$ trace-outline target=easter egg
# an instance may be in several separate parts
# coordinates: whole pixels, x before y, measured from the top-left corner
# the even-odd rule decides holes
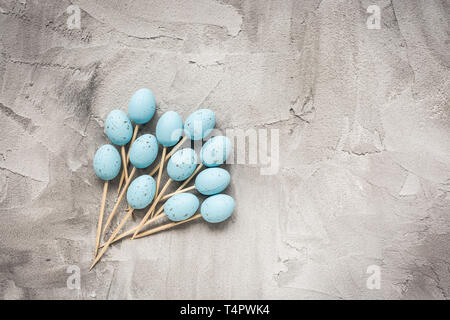
[[[188,178],[195,170],[197,166],[198,159],[196,154],[194,150],[190,148],[186,148],[179,150],[172,155],[168,162],[167,169],[168,174],[171,179],[175,181],[182,181]]]
[[[229,138],[225,136],[217,136],[208,140],[203,146],[200,153],[200,156],[203,164],[208,167],[216,167],[224,163],[228,157],[231,151],[231,142]]]
[[[112,110],[108,115],[105,122],[105,132],[111,142],[117,145],[121,146],[126,144],[132,139],[133,130],[131,122],[125,112],[118,110]]]
[[[155,98],[152,92],[149,89],[143,88],[135,92],[131,98],[128,105],[128,114],[132,121],[133,121],[137,124],[144,124],[150,121],[154,115],[156,107],[156,103]]]
[[[225,169],[219,168],[209,168],[202,171],[197,177],[195,181],[195,187],[197,191],[204,195],[212,195],[217,194],[221,192],[226,189],[230,182],[230,174]]]
[[[164,211],[167,217],[172,221],[181,221],[189,218],[194,215],[197,210],[199,206],[199,202],[198,198],[194,195],[190,193],[181,193],[173,196],[165,203],[164,207]]]
[[[203,139],[210,134],[213,129],[215,125],[216,119],[214,112],[208,109],[200,109],[189,115],[185,122],[184,127],[184,131],[187,137],[193,140],[198,140]]]
[[[213,223],[218,223],[223,221],[230,217],[234,209],[235,205],[235,201],[231,196],[223,194],[216,194],[218,195],[211,196],[204,200],[202,204],[200,209],[202,217],[208,222]]]
[[[159,143],[165,147],[170,147],[175,145],[180,139],[182,135],[183,122],[180,116],[176,112],[172,111],[168,111],[161,116],[157,123],[156,130],[156,136]]]
[[[96,174],[100,179],[107,180],[111,180],[115,178],[118,174],[120,170],[121,166],[121,158],[119,153],[113,145],[109,144],[105,144],[96,151],[94,158],[93,164],[94,170]]]
[[[149,205],[155,196],[156,186],[155,180],[149,175],[142,175],[134,180],[130,185],[127,191],[127,199],[128,203],[132,208],[137,209],[142,209]]]
[[[134,167],[139,168],[145,168],[152,164],[156,158],[158,153],[158,144],[156,139],[154,135],[148,134],[144,134],[135,140],[132,145],[130,149],[130,160]]]

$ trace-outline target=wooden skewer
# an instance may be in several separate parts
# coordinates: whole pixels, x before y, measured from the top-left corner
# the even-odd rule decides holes
[[[172,148],[172,150],[165,156],[164,163],[166,163],[170,158],[181,146],[187,138],[188,137],[183,137],[183,139],[178,142],[178,144]],[[153,176],[161,167],[162,162],[161,162],[148,174],[151,176]],[[155,194],[155,198],[157,196],[156,192]],[[130,207],[127,208],[130,209]]]
[[[113,210],[109,216],[103,231],[103,233],[104,235],[115,214],[125,193],[126,192],[128,187],[131,182],[131,180],[134,175],[136,171],[136,169],[134,166],[132,170],[127,182],[126,183],[119,196],[113,209]],[[133,211],[131,210],[130,210],[131,212]]]
[[[178,191],[184,188],[194,177],[202,168],[203,166],[202,162],[201,164],[197,166],[196,170],[192,173],[190,177],[183,182],[177,190]]]
[[[134,232],[137,228],[137,226],[136,226],[119,235],[115,237],[111,243],[115,243],[115,242],[120,240],[134,233]],[[155,216],[147,221],[144,225],[144,227],[145,227],[149,225],[163,217],[165,215],[159,213],[163,211],[161,208],[160,208]],[[102,244],[101,247],[102,247],[106,244]]]
[[[190,190],[194,190],[196,187],[194,186],[192,186],[187,188],[179,190],[178,190],[174,192],[164,196],[161,199],[161,201],[166,200],[175,195],[178,194],[190,191]]]
[[[107,179],[104,183],[104,186],[102,196],[100,211],[99,216],[97,231],[96,239],[96,243],[94,257],[98,256],[97,255],[98,250],[100,242],[101,231],[103,222],[104,210],[106,201],[106,197],[108,188],[109,181]]]
[[[166,155],[167,148],[165,147],[163,148],[162,157],[160,163],[158,175],[156,183],[156,188],[155,197],[159,196],[158,195],[161,178],[163,170],[164,164],[164,162]]]
[[[136,126],[135,125],[133,136],[130,143],[130,147],[128,149],[126,160],[126,164],[128,167],[130,155],[130,151],[131,147],[137,136],[138,130],[139,130],[139,126],[137,123]],[[122,186],[124,180],[125,174],[123,170],[122,172],[118,187],[117,194],[118,195],[120,194],[120,190]]]
[[[179,194],[182,190],[184,186],[188,184],[201,169],[203,166],[203,164],[200,164],[188,179],[185,180],[177,189],[172,195],[178,192]],[[148,225],[153,221],[152,220],[158,218],[163,215],[162,214],[164,208],[163,204],[158,210],[154,216],[155,217],[151,219],[146,222],[145,221],[144,227]],[[115,239],[114,238],[114,242],[121,239],[130,234],[136,231],[138,227],[136,227],[129,230]],[[161,200],[166,198],[168,196],[164,196],[164,197],[159,200]],[[182,191],[186,191],[190,188],[187,188]],[[165,193],[162,190],[161,194]],[[159,201],[155,201],[156,203]],[[193,186],[194,187],[189,187],[191,188],[195,187]]]
[[[174,146],[170,152],[169,152],[165,158],[165,162],[167,162],[170,158],[182,145],[187,139],[187,137],[185,136],[178,142],[176,146]],[[161,165],[161,163],[160,163],[148,174],[151,176],[153,176],[159,169]]]
[[[133,209],[131,210],[129,210],[122,220],[118,226],[114,231],[108,240],[105,244],[100,252],[95,259],[89,270],[91,270],[101,258],[106,251],[109,246],[113,241],[113,240],[117,234],[121,229],[128,219],[132,214],[133,213]]]
[[[123,170],[125,178],[125,182],[127,182],[129,178],[128,173],[127,165],[126,161],[125,148],[122,144],[121,148],[122,162],[123,166]]]
[[[149,230],[137,235],[136,238],[140,238],[156,233],[161,231],[166,230],[184,223],[197,219],[201,217],[201,214],[196,214],[190,218],[179,222],[174,222],[161,226]]]
[[[154,201],[152,205],[144,217],[141,221],[135,232],[132,238],[131,239],[132,241],[142,228],[145,223],[153,212],[156,206],[160,199],[164,194],[168,187],[172,181],[173,180],[169,178],[169,179],[166,184],[163,188],[158,196]]]

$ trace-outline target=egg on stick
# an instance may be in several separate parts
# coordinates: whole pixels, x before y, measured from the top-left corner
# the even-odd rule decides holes
[[[155,180],[151,176],[147,175],[142,175],[134,180],[130,185],[127,192],[127,201],[131,208],[122,219],[119,224],[113,232],[108,240],[104,245],[99,253],[94,260],[94,261],[89,270],[91,270],[101,258],[118,233],[132,214],[135,209],[142,209],[149,205],[154,198],[156,185]]]
[[[131,122],[126,113],[121,110],[115,110],[111,111],[108,115],[105,122],[105,133],[113,144],[121,146],[121,151],[122,163],[124,172],[125,180],[126,182],[128,179],[128,173],[127,169],[126,160],[125,150],[124,146],[131,140],[133,132]]]
[[[135,140],[140,126],[149,122],[153,118],[156,108],[156,103],[155,98],[151,90],[145,88],[141,88],[134,93],[129,102],[128,107],[128,116],[135,124],[134,130],[130,145],[131,146]],[[118,186],[117,194],[119,195],[125,176],[123,171]],[[126,162],[127,166],[128,166],[130,154],[130,148],[127,153]]]
[[[184,124],[184,131],[185,135],[177,144],[176,142],[180,137],[179,133],[181,128],[179,126],[182,121],[174,111],[163,115],[157,125],[157,138],[169,146],[176,143],[176,144],[168,154],[165,154],[163,149],[164,161],[161,159],[160,163],[148,174],[152,176],[157,172],[162,173],[163,166],[170,158],[182,145],[187,139],[195,140],[199,140],[203,139],[211,133],[215,125],[216,119],[214,112],[208,109],[200,109],[189,115]],[[183,188],[190,180],[189,178],[185,183],[178,188],[177,191]],[[157,194],[159,191],[159,186],[160,176],[158,176],[157,183]],[[201,167],[193,173],[193,175],[197,174]],[[170,131],[173,133],[169,135]]]
[[[212,110],[208,109],[201,109],[196,111],[189,115],[184,124],[184,131],[185,135],[182,140],[183,141],[188,138],[194,141],[201,140],[208,136],[212,131],[215,126],[216,120],[215,114]],[[191,177],[186,180],[177,190],[178,191],[184,188],[189,182],[202,168],[203,164],[199,164],[201,165],[193,172]],[[171,153],[181,144],[179,142],[173,149]],[[154,171],[149,174],[153,176]],[[158,190],[158,183],[157,185],[157,192]]]
[[[227,170],[220,168],[207,168],[198,174],[196,178],[193,186],[180,190],[174,192],[166,195],[161,198],[161,201],[164,201],[177,194],[179,194],[193,190],[197,190],[200,194],[209,196],[210,195],[218,194],[227,188],[230,182],[230,175]]]
[[[212,131],[215,126],[216,120],[215,114],[212,110],[208,109],[199,109],[188,116],[184,124],[184,131],[185,135],[179,143],[177,143],[167,155],[165,159],[165,162],[179,149],[184,142],[188,139],[195,141],[203,139],[209,135]],[[158,164],[150,173],[152,176],[159,170],[160,164]]]
[[[144,225],[143,227],[146,227],[154,222],[164,216],[164,215],[160,214],[163,212],[164,206],[163,204],[158,210],[155,215],[151,214],[151,219],[147,220]],[[127,236],[132,234],[137,230],[138,226],[132,228],[116,237],[113,241],[114,242],[115,242]],[[198,166],[196,170],[191,175],[188,179],[184,181],[184,183],[177,189],[180,190],[196,175],[200,168],[200,166]],[[182,189],[184,190],[188,189],[186,188],[187,189]],[[166,196],[163,197],[166,198]]]
[[[119,153],[113,145],[109,144],[105,144],[97,150],[94,157],[93,164],[94,170],[96,174],[100,179],[104,180],[104,185],[101,202],[97,231],[94,258],[97,254],[100,242],[101,230],[103,222],[104,211],[109,181],[114,179],[120,171],[121,165],[121,158]]]
[[[158,144],[157,140],[154,135],[149,134],[145,134],[136,139],[135,142],[131,145],[130,152],[130,162],[132,163],[133,167],[129,178],[121,192],[111,213],[108,218],[103,231],[105,233],[111,222],[130,183],[132,178],[136,172],[136,168],[145,168],[151,165],[155,160],[157,156],[158,150]]]
[[[190,177],[196,169],[198,160],[197,161],[197,156],[194,150],[190,148],[186,148],[177,151],[169,160],[167,168],[169,179],[161,190],[161,192],[157,195],[155,200],[135,231],[133,235],[132,239],[137,235],[148,219],[154,212],[154,210],[161,197],[162,197],[172,181],[183,181]]]
[[[174,222],[148,230],[137,235],[136,238],[141,238],[161,231],[166,230],[187,222],[195,220],[201,217],[209,223],[219,223],[224,221],[230,217],[234,210],[235,206],[235,201],[231,196],[224,194],[219,194],[211,196],[204,200],[200,209],[200,214],[193,215],[196,211],[192,212],[193,205],[191,204],[192,200],[189,200],[190,197],[179,198],[180,196],[188,194],[179,194],[174,196],[167,201],[165,213],[169,219]],[[172,213],[167,213],[169,202],[175,198],[174,201],[170,203],[170,209],[172,209]]]
[[[158,196],[161,177],[165,161],[166,155],[167,147],[171,147],[175,145],[179,142],[182,135],[183,122],[180,116],[176,112],[172,111],[168,111],[161,116],[157,123],[156,130],[156,136],[158,141],[163,147],[163,149],[158,172],[158,177],[156,181],[156,197]]]
[[[212,170],[206,169],[199,174],[200,179],[196,181],[194,186],[182,189],[189,182],[188,180],[179,188],[173,193],[166,196],[161,199],[162,200],[166,199],[172,195],[196,189],[201,193],[208,196],[208,188],[211,189],[212,194],[221,192],[227,187],[230,179],[228,172],[223,169],[217,170]],[[204,166],[212,169],[225,163],[231,152],[231,142],[229,138],[225,136],[215,136],[208,140],[203,146],[200,152],[200,157],[202,162],[197,169],[199,171]],[[220,189],[223,184],[224,188],[218,192],[215,192],[215,188]]]
[[[221,168],[214,168],[224,163],[225,163],[231,152],[231,142],[227,136],[217,136],[210,139],[205,143],[200,152],[202,162],[188,178],[179,187],[175,192],[163,197],[167,198],[172,195],[177,194],[184,190],[183,192],[188,191],[189,188],[183,189],[194,177],[199,172],[203,165],[210,168],[219,169]],[[228,186],[230,180],[227,176],[228,172],[219,171],[206,169],[201,173],[205,172],[199,180],[196,179],[196,184],[195,186],[200,193],[207,195],[213,194],[213,192],[220,193]],[[164,209],[164,205],[162,205],[155,214],[151,214],[151,219],[146,221],[142,227],[140,225],[122,234],[113,241],[119,240],[133,233],[139,228],[146,227],[161,217]],[[170,169],[170,173],[174,173],[174,169],[179,168],[182,159],[181,154],[182,149],[176,153],[180,155],[171,157],[172,161],[169,161],[168,170]],[[155,201],[151,209],[157,206],[155,205],[164,198],[159,196]],[[214,178],[219,172],[221,177],[222,178]],[[210,178],[215,180],[213,181],[209,181]],[[196,151],[191,149],[191,153]]]

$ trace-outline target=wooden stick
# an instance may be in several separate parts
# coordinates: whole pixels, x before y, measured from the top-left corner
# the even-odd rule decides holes
[[[160,183],[161,178],[164,165],[164,162],[166,155],[167,148],[165,147],[164,146],[163,150],[159,168],[158,176],[157,179],[156,184],[155,199],[158,195]]]
[[[107,221],[103,231],[103,233],[104,235],[115,214],[124,195],[127,190],[128,187],[131,182],[131,180],[134,175],[136,171],[136,169],[134,166],[132,170],[127,182],[126,183],[120,194],[112,211]]]
[[[203,164],[200,164],[196,169],[191,175],[188,179],[187,179],[177,188],[176,192],[177,192],[183,189],[193,178],[201,169],[203,166]],[[161,197],[158,201],[158,202],[162,200],[162,198]],[[151,218],[152,217],[154,216],[152,212]]]
[[[173,196],[177,194],[186,192],[192,190],[193,190],[197,187],[194,186],[193,186],[180,190],[178,190],[174,192],[164,196],[164,197],[161,198],[161,201],[166,200]]]
[[[197,219],[201,217],[201,214],[196,214],[190,218],[179,222],[174,222],[161,226],[157,227],[137,235],[136,238],[140,238],[156,233],[161,231],[166,230],[184,223]]]
[[[129,178],[128,174],[128,170],[126,160],[125,152],[125,148],[122,144],[121,149],[122,161],[123,169],[125,177],[125,182],[127,182]]]
[[[177,190],[177,191],[183,189],[195,176],[202,168],[203,166],[202,162],[191,175],[191,176],[182,183]]]
[[[182,145],[187,139],[186,135],[185,137],[181,138],[183,139],[179,141],[176,146],[174,146],[170,152],[169,152],[165,158],[165,162],[167,162],[170,158]],[[160,163],[148,174],[151,176],[152,176],[159,170],[161,163]]]
[[[115,242],[120,240],[134,233],[134,232],[137,228],[137,226],[126,231],[115,237],[111,243],[115,243]],[[164,210],[158,210],[158,214],[153,218],[149,219],[144,225],[144,227],[148,226],[149,225],[163,217],[165,215],[159,214],[159,213]],[[100,247],[102,247],[106,244],[104,244]]]
[[[127,167],[129,163],[130,154],[130,151],[131,147],[137,136],[137,134],[139,129],[139,125],[137,123],[136,126],[135,125],[133,136],[130,143],[127,154],[126,161]],[[125,175],[123,170],[122,172],[119,184],[118,186],[117,195],[119,195],[124,179]]]
[[[114,231],[108,240],[105,244],[102,249],[98,255],[95,259],[89,270],[91,270],[101,258],[106,251],[109,246],[110,245],[117,234],[121,229],[128,219],[132,214],[133,213],[133,209],[129,211],[128,212],[124,217],[118,226]]]
[[[132,238],[131,239],[132,241],[142,228],[145,223],[153,212],[156,206],[160,199],[164,194],[166,190],[172,181],[173,180],[169,178],[169,179],[166,184],[163,188],[158,196],[154,201],[152,205],[144,217],[141,221],[135,232]]]
[[[95,248],[94,259],[97,255],[98,249],[99,248],[101,232],[102,228],[104,212],[105,205],[106,201],[106,197],[108,188],[109,181],[107,179],[104,183],[104,186],[102,196],[100,211],[99,216],[97,231],[96,238],[96,244]]]
[[[185,185],[191,181],[196,174],[200,171],[203,166],[201,163],[192,174],[183,184],[178,187],[176,191],[172,194],[179,193]],[[148,220],[144,225],[144,227],[150,224],[152,220],[153,220],[162,216],[163,208],[164,210],[164,203],[158,210],[152,219]],[[113,241],[114,242],[121,239],[137,230],[138,227],[135,227],[122,234]],[[164,200],[167,196],[164,197],[159,200]],[[182,191],[186,191],[190,188],[187,188]],[[194,187],[189,187],[191,188],[196,187],[192,186]],[[161,194],[163,193],[162,191]]]

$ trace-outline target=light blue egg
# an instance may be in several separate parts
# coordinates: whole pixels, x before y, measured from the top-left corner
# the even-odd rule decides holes
[[[94,158],[93,164],[94,170],[96,174],[100,179],[105,180],[111,180],[115,178],[120,171],[121,165],[121,158],[119,153],[113,145],[109,144],[105,144],[96,151]]]
[[[189,115],[185,122],[184,127],[184,131],[187,137],[193,140],[198,140],[203,139],[210,134],[213,129],[215,125],[216,119],[214,112],[208,109],[200,109]]]
[[[175,181],[182,181],[190,177],[195,170],[197,166],[198,160],[197,156],[194,150],[190,148],[186,148],[179,150],[172,155],[168,162],[167,169],[168,174],[171,179]]]
[[[105,132],[111,142],[117,145],[121,146],[127,144],[131,140],[133,132],[133,128],[131,122],[128,117],[126,113],[121,110],[112,110],[108,115],[105,122]]]
[[[231,196],[223,194],[216,194],[218,195],[211,196],[204,200],[201,206],[201,214],[204,219],[208,222],[213,223],[218,223],[223,221],[229,218],[234,210],[235,205],[235,201]]]
[[[151,120],[155,112],[156,107],[156,103],[155,98],[151,90],[143,88],[135,92],[131,98],[128,105],[128,113],[131,120],[138,124],[145,124]]]
[[[149,205],[153,199],[155,195],[156,187],[156,182],[151,176],[147,175],[142,175],[134,180],[130,185],[127,192],[127,199],[128,203],[132,208],[137,209],[142,209]]]
[[[170,147],[175,145],[180,139],[182,135],[183,123],[181,117],[176,112],[172,111],[168,111],[161,116],[157,123],[156,130],[156,136],[159,143],[165,147]]]
[[[212,195],[217,194],[221,192],[226,189],[230,182],[230,175],[227,170],[220,168],[208,168],[199,173],[199,174],[196,178],[195,183],[195,187],[197,191],[204,195]]]
[[[203,146],[200,153],[200,156],[203,164],[208,167],[216,167],[224,163],[228,157],[231,151],[231,142],[229,138],[225,136],[217,136],[208,140]]]
[[[149,134],[144,134],[135,140],[132,145],[130,149],[130,161],[134,167],[139,168],[145,168],[152,164],[156,158],[158,153],[158,144],[156,139],[153,135]]]
[[[197,210],[199,206],[199,202],[198,198],[194,195],[190,193],[181,193],[173,196],[165,203],[164,207],[164,211],[166,215],[170,220],[175,221],[180,221],[185,220],[189,218],[194,215]]]

